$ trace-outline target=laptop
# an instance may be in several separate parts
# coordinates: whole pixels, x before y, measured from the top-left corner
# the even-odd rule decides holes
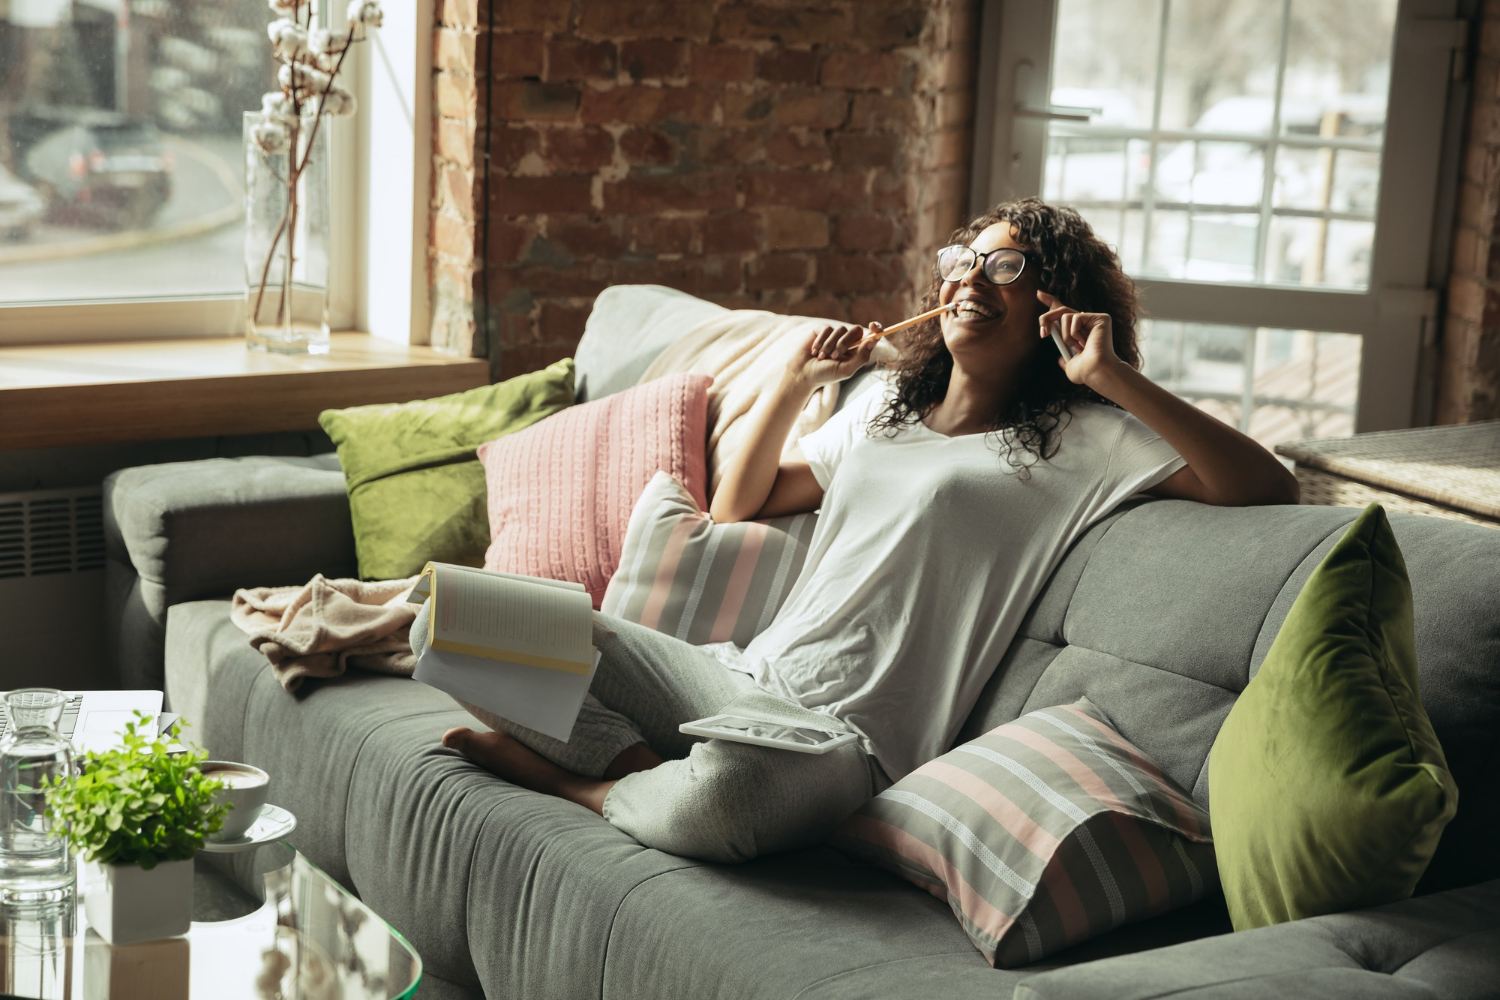
[[[148,738],[157,735],[157,724],[162,711],[163,695],[160,691],[138,690],[100,691],[70,692],[59,726],[60,733],[70,740],[76,752],[103,751],[120,747],[126,724],[135,720],[137,710],[146,713],[150,720],[139,730]],[[0,738],[9,731],[10,720],[7,713],[0,711]]]

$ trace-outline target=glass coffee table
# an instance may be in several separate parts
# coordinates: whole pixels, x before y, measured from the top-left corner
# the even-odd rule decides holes
[[[44,1000],[402,1000],[415,994],[423,966],[415,950],[374,912],[286,843],[273,843],[238,853],[200,853],[195,861],[193,924],[185,937],[113,947],[87,928],[84,911],[77,897],[57,903],[0,907],[0,994]]]

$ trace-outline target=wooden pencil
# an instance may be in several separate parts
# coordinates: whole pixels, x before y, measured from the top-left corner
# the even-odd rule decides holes
[[[870,333],[856,345],[855,349],[863,347],[884,337],[901,331],[950,311],[956,307],[956,303],[949,303],[904,320],[878,331]]]

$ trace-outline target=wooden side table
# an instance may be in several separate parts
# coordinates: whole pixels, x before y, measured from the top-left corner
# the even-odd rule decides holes
[[[1500,420],[1464,424],[1359,434],[1352,437],[1304,440],[1276,446],[1276,453],[1294,460],[1304,504],[1362,506],[1376,500],[1392,512],[1427,514],[1500,528]]]

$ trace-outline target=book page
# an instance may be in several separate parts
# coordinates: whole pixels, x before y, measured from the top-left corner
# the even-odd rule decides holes
[[[432,645],[437,648],[576,673],[588,671],[593,658],[591,599],[582,588],[539,585],[528,578],[433,564],[431,623]]]
[[[520,582],[531,583],[568,590],[587,592],[583,585],[575,582],[555,580],[447,563],[430,561],[424,568],[406,599],[408,603],[424,603],[430,595],[431,571],[436,567],[454,571],[499,577]]]
[[[511,721],[566,742],[569,738],[597,666],[598,654],[593,655],[588,673],[575,674],[450,653],[428,647],[419,658],[413,675],[415,679]]]
[[[513,574],[495,570],[444,563],[432,563],[455,571],[503,578],[519,582],[536,584],[586,593],[586,589],[582,584],[570,581],[564,581],[518,574]]]

